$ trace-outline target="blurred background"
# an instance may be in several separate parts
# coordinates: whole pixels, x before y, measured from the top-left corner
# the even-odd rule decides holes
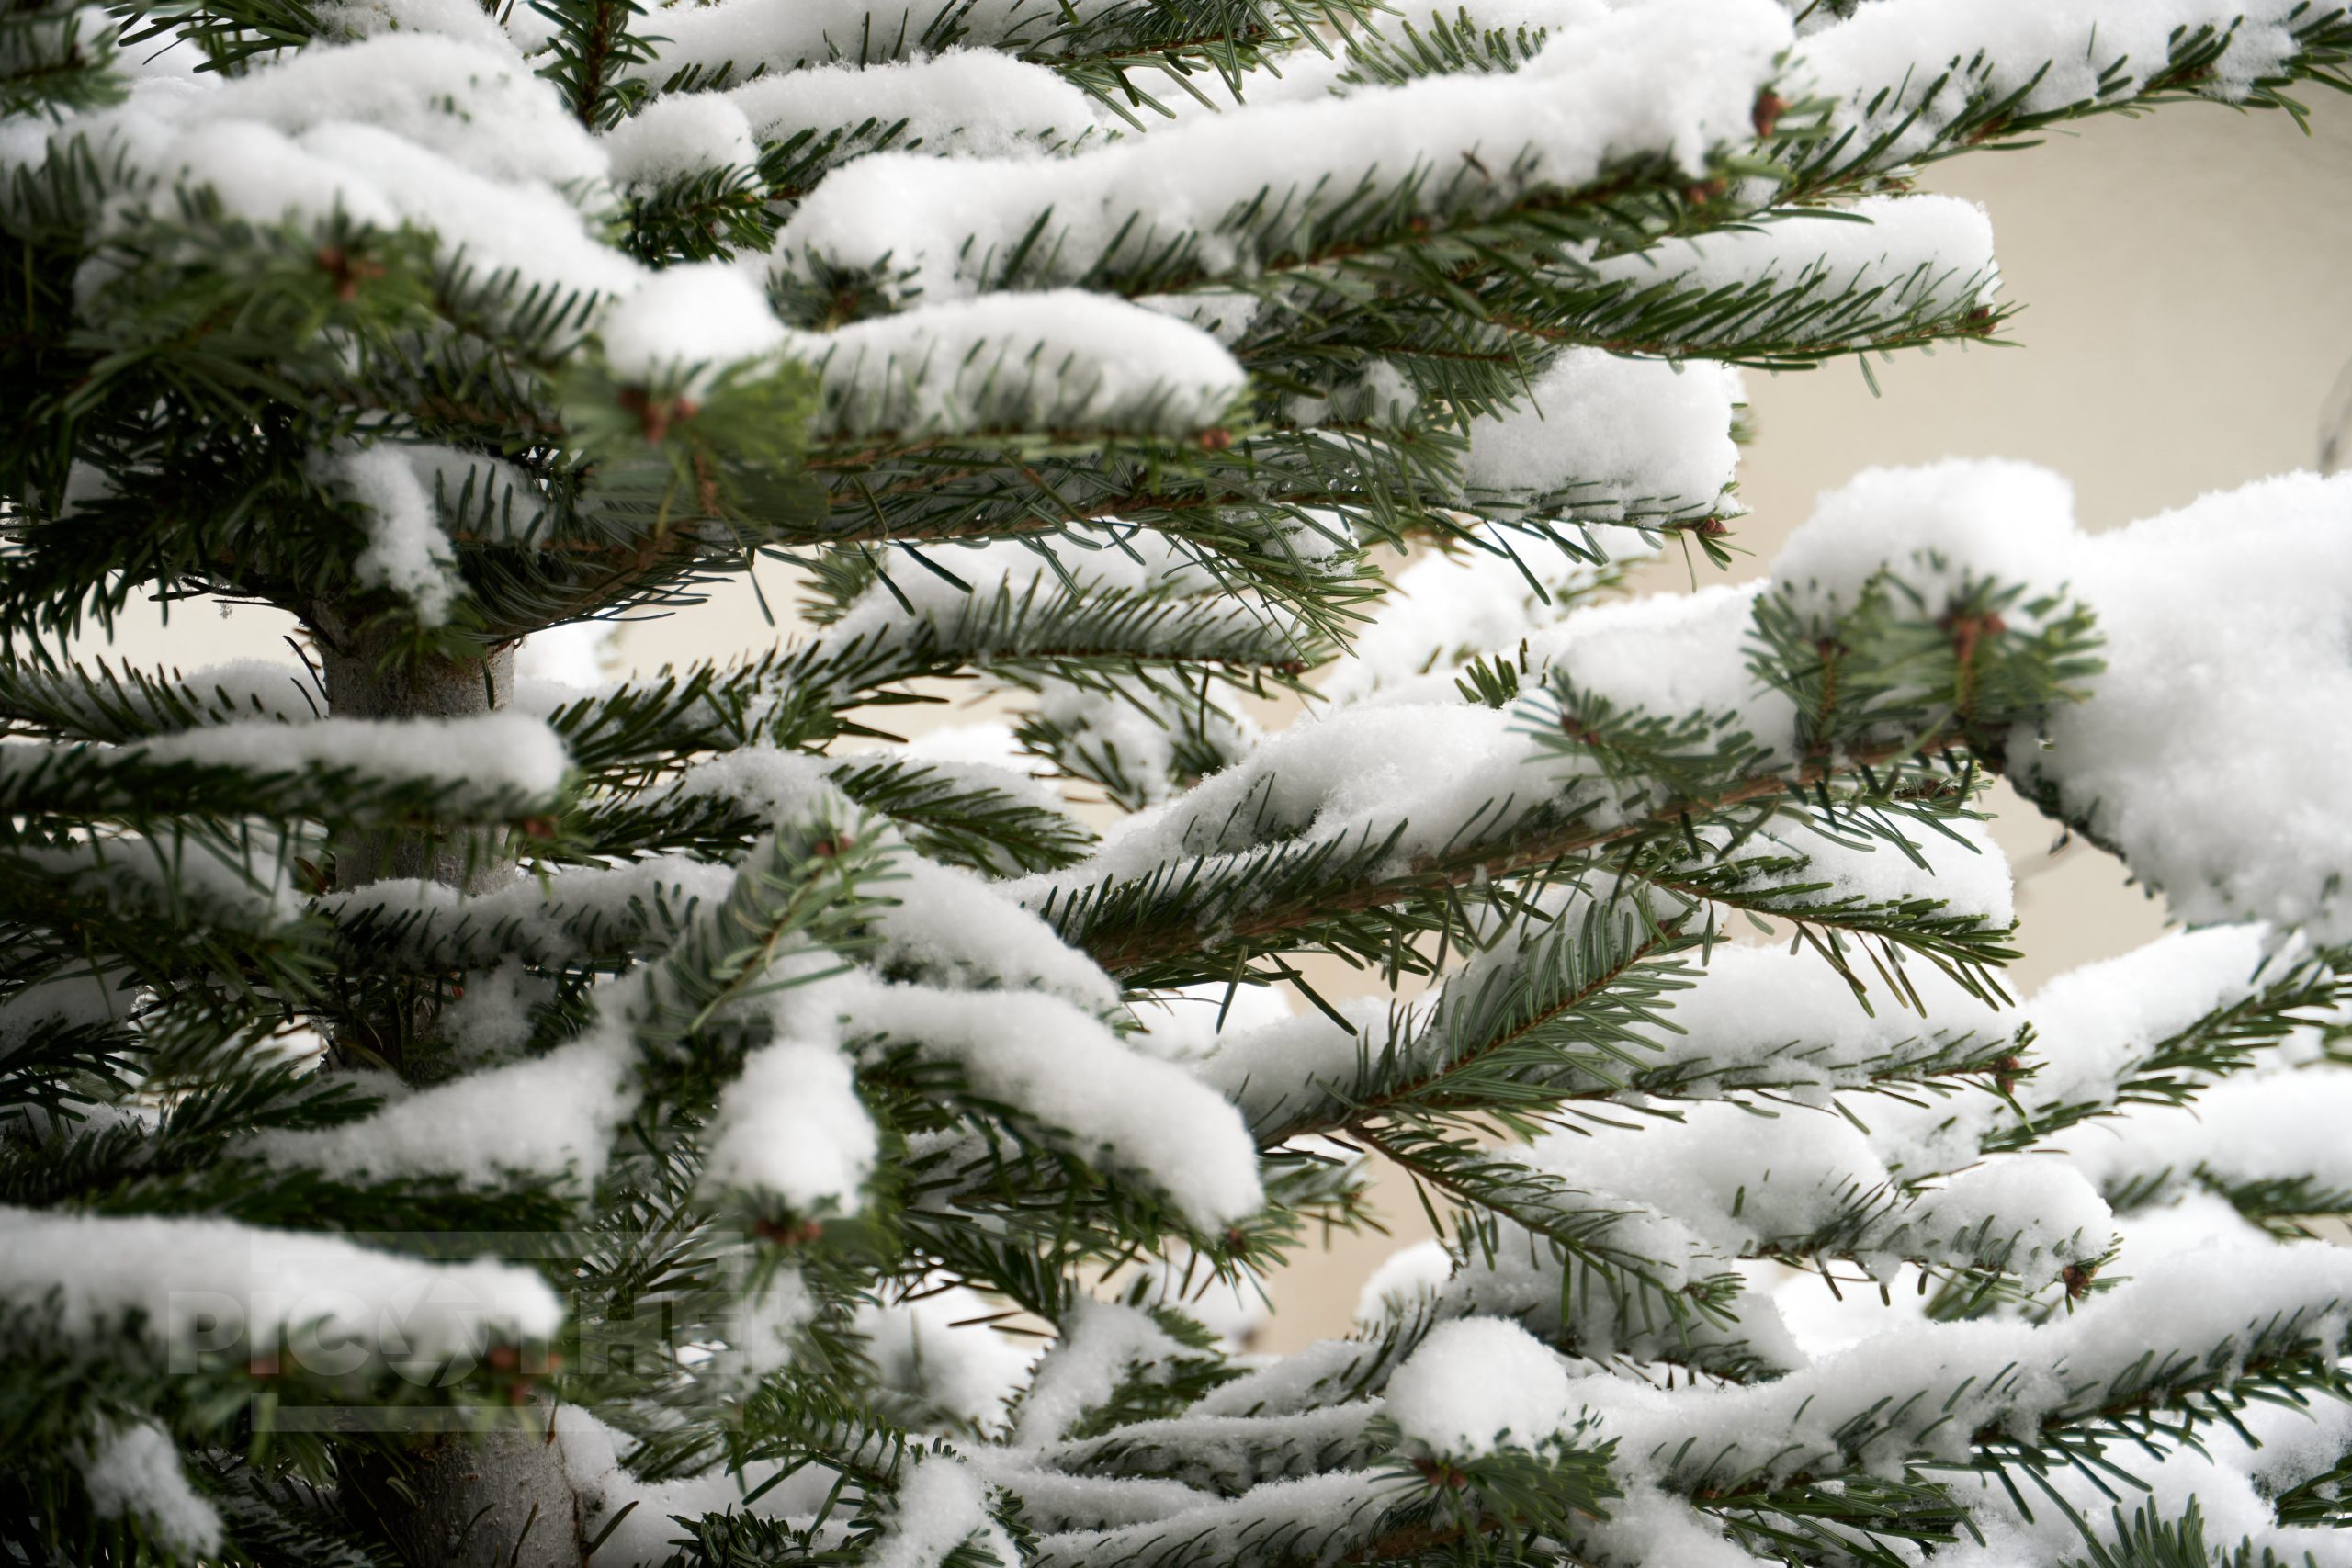
[[[2006,299],[2027,306],[2011,325],[2015,347],[1907,355],[1873,365],[1878,394],[1850,361],[1807,373],[1748,377],[1754,441],[1743,457],[1737,578],[1759,576],[1818,494],[1864,468],[1987,455],[2036,460],[2070,479],[2084,525],[2109,528],[2272,473],[2316,466],[2329,443],[2352,451],[2352,103],[2314,87],[2308,137],[2290,118],[2192,103],[2136,121],[2114,116],[2028,151],[1984,153],[1935,166],[1922,186],[1983,202],[1993,217]],[[2162,910],[2130,886],[2117,863],[2082,843],[2054,847],[2049,824],[2003,793],[1996,832],[2017,870],[2022,960],[2010,973],[2020,997],[2053,973],[2135,946],[2163,929]],[[1383,1185],[1377,1207],[1393,1235],[1339,1236],[1266,1281],[1272,1314],[1257,1331],[1256,1348],[1281,1351],[1345,1330],[1366,1277],[1396,1247],[1430,1233],[1418,1199],[1403,1181]],[[291,619],[265,610],[198,605],[173,615],[141,605],[110,639],[75,651],[188,669],[235,658],[286,658]],[[610,675],[766,648],[790,630],[768,624],[748,582],[688,615],[622,626],[609,648]],[[1642,571],[1636,592],[1688,588],[1693,571],[1678,556]],[[768,566],[759,584],[782,616],[792,600],[788,571]],[[901,709],[954,720],[971,716],[955,708]],[[1327,996],[1351,987],[1317,970]]]

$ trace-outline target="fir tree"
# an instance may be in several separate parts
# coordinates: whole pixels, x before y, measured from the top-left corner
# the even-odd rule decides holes
[[[1919,165],[2090,116],[2199,99],[2295,114],[2298,82],[2346,87],[2352,12],[2324,0],[1500,1],[1424,17],[1351,0],[533,0],[487,12],[470,0],[11,0],[0,13],[0,1542],[12,1563],[1048,1566],[2345,1562],[2352,1256],[2308,1238],[2352,1201],[2346,1070],[2352,481],[2289,478],[2090,538],[2052,476],[2000,463],[1868,473],[1824,502],[1761,585],[1608,603],[1628,565],[1666,550],[1705,577],[1733,550],[1741,367],[1788,367],[2001,334],[1984,218],[1905,186]],[[1996,775],[2120,857],[2190,930],[2012,1001],[2009,881],[1982,817]],[[1444,1233],[1381,1273],[1353,1337],[1270,1360],[1228,1341],[1224,1306],[1331,1228],[1363,1225],[1372,1157],[1409,1171]],[[675,610],[763,558],[796,571],[802,619],[766,655],[582,687],[517,676],[516,649],[550,629]],[[61,656],[141,596],[264,603],[300,617],[301,663],[153,671]],[[898,705],[1005,691],[1028,759],[1130,813],[1100,836],[1030,776],[894,743]],[[1801,1345],[1765,1285],[1781,1264],[1875,1304],[1897,1331],[1842,1353]],[[1323,995],[1300,964],[1348,963],[1374,1000]],[[1306,717],[1263,734],[1265,695],[1306,697]]]

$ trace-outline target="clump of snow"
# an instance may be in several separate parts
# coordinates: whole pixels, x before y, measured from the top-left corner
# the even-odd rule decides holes
[[[977,1472],[953,1458],[934,1453],[902,1469],[889,1519],[865,1560],[876,1568],[941,1568],[952,1551],[977,1537],[976,1545],[1001,1564],[1019,1563],[1022,1555],[989,1511],[986,1486]]]
[[[2007,750],[2020,784],[2116,849],[2143,881],[2164,893],[2175,914],[2196,924],[2262,919],[2330,942],[2352,934],[2352,909],[2338,891],[2352,868],[2352,826],[2328,807],[2334,782],[2352,769],[2352,736],[2313,717],[2352,703],[2352,642],[2341,635],[2339,607],[2352,589],[2352,476],[2277,478],[2095,537],[2078,534],[2065,481],[2029,464],[1951,461],[1917,469],[1871,470],[1827,497],[1782,553],[1774,580],[1797,607],[1826,619],[1885,564],[1923,596],[1931,615],[1971,585],[1993,581],[2078,599],[2096,614],[2106,669],[2085,682],[2086,701],[2059,705],[2039,730],[2015,736]],[[2033,624],[2022,599],[2002,614],[2013,626]]]
[[[1035,1341],[999,1331],[993,1322],[1004,1308],[965,1286],[931,1289],[906,1301],[860,1306],[854,1321],[885,1387],[916,1394],[949,1416],[986,1431],[1001,1427],[1008,1404],[1025,1382],[1035,1357]]]
[[[798,1213],[854,1212],[877,1153],[877,1132],[856,1093],[848,1062],[833,1043],[785,1040],[753,1051],[726,1092],[706,1134],[705,1187],[710,1190],[731,1190],[770,1194]]]
[[[1091,97],[1050,67],[990,50],[954,49],[931,57],[865,65],[835,64],[760,78],[732,89],[726,95],[763,142],[779,142],[805,131],[821,134],[870,122],[880,128],[903,125],[898,144],[929,153],[1011,158],[1041,156],[1049,142],[1073,142],[1102,128],[1104,117]]]
[[[1491,1318],[1466,1318],[1442,1324],[1432,1329],[1390,1379],[1385,1391],[1386,1410],[1406,1438],[1438,1458],[1475,1459],[1504,1447],[1531,1448],[1562,1432],[1574,1411],[1568,1374],[1555,1353],[1516,1325]]]
[[[432,494],[397,448],[380,446],[336,455],[322,465],[322,476],[351,496],[362,513],[368,544],[352,563],[354,579],[363,587],[384,589],[408,601],[423,626],[444,625],[453,602],[463,590],[453,548],[436,515]]]
[[[544,628],[531,633],[515,651],[515,682],[575,689],[566,694],[571,698],[603,684],[614,671],[616,628],[610,621],[589,620]],[[526,711],[543,712],[542,705],[517,701],[516,706]]]
[[[2352,642],[2343,614],[2352,596],[2352,474],[2325,479],[2305,474],[2266,480],[2079,543],[2073,585],[2098,615],[2107,669],[2088,682],[2088,701],[2061,706],[2044,726],[2042,744],[2012,744],[2021,783],[2053,794],[2058,809],[2117,849],[2139,878],[2163,893],[2175,917],[2192,923],[2257,919],[2302,930],[2316,942],[2352,941],[2352,819],[2338,808],[2342,781],[2352,774],[2352,731],[2330,717],[2352,707]]]
[[[608,157],[614,181],[625,188],[646,192],[714,170],[756,166],[760,149],[741,106],[722,94],[689,94],[658,96],[598,138]]]
[[[793,1359],[795,1336],[817,1316],[820,1306],[799,1267],[780,1263],[757,1279],[739,1297],[724,1330],[726,1348],[721,1363],[724,1371],[753,1379],[788,1366]]]
[[[220,1551],[224,1529],[218,1509],[190,1485],[170,1435],[153,1422],[140,1421],[109,1428],[96,1444],[80,1467],[92,1506],[99,1517],[112,1519],[134,1515],[167,1547],[191,1555]]]
[[[757,288],[741,270],[717,262],[670,267],[657,274],[615,305],[603,322],[601,335],[606,357],[615,374],[627,381],[648,386],[684,374],[686,393],[701,396],[721,371],[764,357],[784,346],[789,338]]]
[[[1737,509],[1724,494],[1735,477],[1737,453],[1731,434],[1733,413],[1745,398],[1737,370],[1708,361],[1665,362],[1618,357],[1598,349],[1576,348],[1563,353],[1531,386],[1520,409],[1472,421],[1463,474],[1471,497],[1499,510],[1562,510],[1603,522],[1626,512],[1645,516],[1689,517]]]
[[[795,334],[796,352],[818,367],[823,400],[817,428],[827,433],[911,435],[1049,429],[1087,429],[1181,434],[1220,424],[1243,391],[1247,378],[1228,351],[1206,332],[1143,307],[1079,288],[940,302],[846,326],[828,334]],[[938,165],[961,170],[961,161]]]
[[[1360,1292],[1352,1318],[1360,1326],[1377,1326],[1404,1317],[1431,1303],[1453,1272],[1453,1259],[1442,1243],[1431,1237],[1395,1251],[1368,1277]]]
[[[1955,459],[1918,468],[1866,469],[1840,488],[1822,495],[1811,518],[1795,532],[1774,562],[1773,582],[1795,605],[1826,625],[1842,608],[1850,609],[1865,586],[1884,569],[1919,592],[1930,619],[1971,588],[1988,583],[2052,590],[2064,585],[2077,544],[2071,486],[2052,471],[2022,461]],[[2027,624],[2020,606],[2003,615],[2021,626]]]

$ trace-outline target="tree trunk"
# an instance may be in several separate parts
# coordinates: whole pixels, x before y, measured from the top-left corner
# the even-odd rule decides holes
[[[513,694],[514,649],[509,645],[479,660],[394,661],[388,638],[353,634],[335,636],[333,616],[314,616],[330,712],[336,716],[392,719],[463,716],[504,707]],[[496,887],[514,876],[514,865],[501,853],[496,834],[480,829],[446,833],[391,830],[346,835],[334,841],[335,886],[343,890],[394,878],[424,878],[478,892]]]
[[[582,1568],[579,1504],[562,1467],[560,1449],[546,1433],[504,1429],[475,1435],[433,1435],[395,1456],[353,1447],[345,1449],[341,1469],[343,1505],[347,1516],[413,1568]]]
[[[560,1448],[542,1431],[503,1430],[379,1441],[398,1446],[342,1445],[339,1489],[346,1516],[413,1568],[582,1568],[577,1499],[562,1465]],[[504,707],[512,695],[514,660],[511,645],[480,660],[428,661],[397,659],[390,637],[357,632],[323,607],[311,615],[330,710],[334,716],[391,719],[463,716]],[[386,829],[340,835],[332,843],[334,886],[346,890],[390,879],[418,877],[479,894],[512,882],[516,869],[495,829]],[[438,989],[430,986],[392,1006],[409,1015],[358,1021],[351,1040],[338,1040],[337,1059],[384,1060],[413,1083],[435,1077],[434,1052],[413,1049],[432,1037],[440,1004]]]

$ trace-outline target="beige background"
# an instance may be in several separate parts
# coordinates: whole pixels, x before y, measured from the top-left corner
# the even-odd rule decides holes
[[[2111,118],[2026,152],[1980,154],[1931,170],[1926,187],[1982,201],[1993,214],[2007,298],[2028,305],[2012,327],[2018,348],[1907,355],[1874,367],[1883,397],[1874,397],[1853,364],[1749,380],[1758,439],[1746,456],[1741,491],[1753,509],[1737,540],[1751,554],[1736,576],[1758,575],[1819,492],[1863,467],[1989,454],[2040,460],[2072,479],[2086,525],[2112,526],[2267,474],[2313,464],[2323,409],[2352,351],[2352,104],[2315,88],[2311,137],[2282,114],[2244,117],[2219,106],[2188,105],[2139,120]],[[2015,977],[2026,991],[2053,972],[2146,941],[2162,919],[2107,859],[2079,845],[2051,856],[2047,825],[2010,803],[1998,833],[2018,865],[2023,960]],[[282,657],[288,622],[268,612],[196,605],[126,621],[111,651],[141,663],[204,664],[232,657]],[[1275,1314],[1260,1345],[1282,1349],[1343,1329],[1363,1279],[1396,1241],[1345,1237],[1271,1280]],[[774,639],[748,590],[726,592],[702,613],[623,627],[617,656],[628,669],[762,647]],[[1392,1181],[1381,1195],[1399,1241],[1427,1233],[1410,1190]],[[1680,588],[1689,579],[1679,564],[1651,570],[1642,587]],[[764,581],[775,603],[786,586],[774,569]]]

